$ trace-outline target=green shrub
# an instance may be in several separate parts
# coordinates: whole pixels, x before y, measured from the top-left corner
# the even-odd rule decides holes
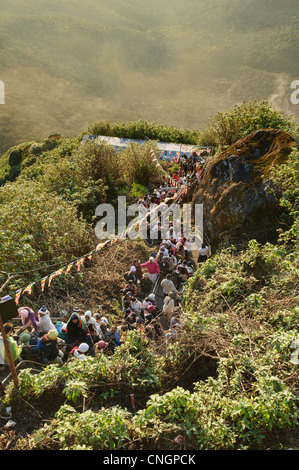
[[[233,106],[231,109],[225,112],[219,112],[211,119],[203,132],[201,133],[200,140],[201,145],[207,145],[215,147],[219,150],[223,150],[237,141],[245,137],[256,130],[270,128],[283,130],[295,134],[297,127],[295,123],[285,117],[281,112],[274,110],[271,104],[266,101],[254,101],[244,102],[242,104]]]
[[[151,140],[163,142],[170,142],[196,145],[198,142],[199,135],[197,131],[191,131],[187,129],[181,130],[172,126],[160,125],[162,124],[148,122],[144,120],[140,120],[135,122],[118,122],[114,123],[107,121],[100,121],[93,124],[88,128],[87,133],[94,135],[100,135],[139,140]]]
[[[70,406],[64,405],[56,414],[56,418],[50,425],[46,425],[40,431],[35,434],[31,440],[35,448],[39,449],[48,448],[53,442],[59,442],[59,450],[117,450],[124,449],[129,440],[127,428],[127,421],[129,417],[129,413],[119,407],[113,407],[109,409],[102,408],[99,412],[95,412],[88,410],[82,413],[78,412]]]

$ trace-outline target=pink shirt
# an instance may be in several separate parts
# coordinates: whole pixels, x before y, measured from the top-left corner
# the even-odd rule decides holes
[[[156,261],[152,262],[149,261],[145,263],[140,265],[143,269],[143,267],[147,268],[147,270],[149,274],[153,274],[157,273],[160,274],[160,269],[158,263]]]

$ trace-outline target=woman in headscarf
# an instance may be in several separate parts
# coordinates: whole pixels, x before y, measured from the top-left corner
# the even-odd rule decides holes
[[[39,334],[39,336],[42,336],[47,333],[51,330],[55,330],[56,329],[50,318],[50,313],[45,305],[43,306],[42,306],[38,312],[39,321],[37,323]]]
[[[98,324],[96,320],[92,315],[92,312],[89,310],[85,312],[84,317],[82,317],[83,321],[84,321],[86,326],[87,326],[87,332],[86,341],[89,346],[96,344],[94,343],[98,341],[99,341]]]
[[[89,310],[85,312],[84,317],[82,317],[83,320],[86,325],[94,325],[96,329],[98,325],[96,319],[92,316],[92,312]]]
[[[21,333],[29,327],[32,327],[37,335],[39,334],[38,331],[38,325],[36,319],[35,313],[34,312],[31,308],[27,307],[22,307],[18,309],[18,313],[21,318],[22,322],[22,327],[18,330],[17,334],[19,335]]]
[[[78,313],[73,313],[69,319],[66,326],[66,332],[69,340],[71,344],[80,344],[81,342],[85,342],[87,334],[87,330],[84,322],[81,317]]]

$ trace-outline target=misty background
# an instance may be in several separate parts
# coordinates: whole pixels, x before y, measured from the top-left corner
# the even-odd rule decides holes
[[[23,141],[43,139],[56,132],[67,138],[87,130],[89,125],[98,120],[131,121],[142,119],[183,128],[201,130],[218,111],[225,111],[235,104],[253,99],[270,101],[278,109],[289,115],[299,116],[299,107],[290,102],[292,80],[299,79],[298,60],[299,21],[297,0],[185,0],[87,0],[83,2],[78,0],[0,0],[0,78],[5,84],[5,104],[0,106],[0,155],[10,147]]]

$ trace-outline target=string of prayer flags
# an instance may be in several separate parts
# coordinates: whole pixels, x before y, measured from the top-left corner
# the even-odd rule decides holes
[[[151,155],[153,160],[151,161],[156,162],[155,164],[157,168],[160,168],[162,172],[166,175],[168,174],[166,172],[160,164],[156,156],[154,151],[151,148],[150,152],[150,156]]]
[[[70,272],[71,268],[75,265],[77,266],[77,271],[81,271],[81,266],[84,266],[84,262],[85,258],[92,259],[93,254],[94,254],[102,249],[106,246],[114,244],[121,240],[125,240],[130,232],[136,230],[134,225],[128,229],[124,230],[121,234],[111,240],[107,240],[104,242],[100,242],[93,251],[85,255],[76,261],[70,263],[57,271],[53,272],[50,276],[47,276],[41,279],[41,288],[42,292],[44,292],[46,281],[49,277],[48,286],[50,287],[53,279],[57,276],[61,275],[65,269],[65,276]],[[32,288],[35,283],[32,283],[24,289],[19,289],[15,294],[15,303],[18,304],[22,293],[27,293],[30,295],[32,292]],[[163,172],[167,175],[166,171],[163,168],[160,164],[158,159],[153,150],[150,151],[151,156],[157,167],[160,167]],[[187,191],[186,187],[178,190],[177,195],[176,193],[175,201],[179,200]],[[147,214],[138,222],[140,223],[147,218]],[[152,210],[158,210],[158,206]],[[178,157],[179,155],[178,151],[177,153]]]

